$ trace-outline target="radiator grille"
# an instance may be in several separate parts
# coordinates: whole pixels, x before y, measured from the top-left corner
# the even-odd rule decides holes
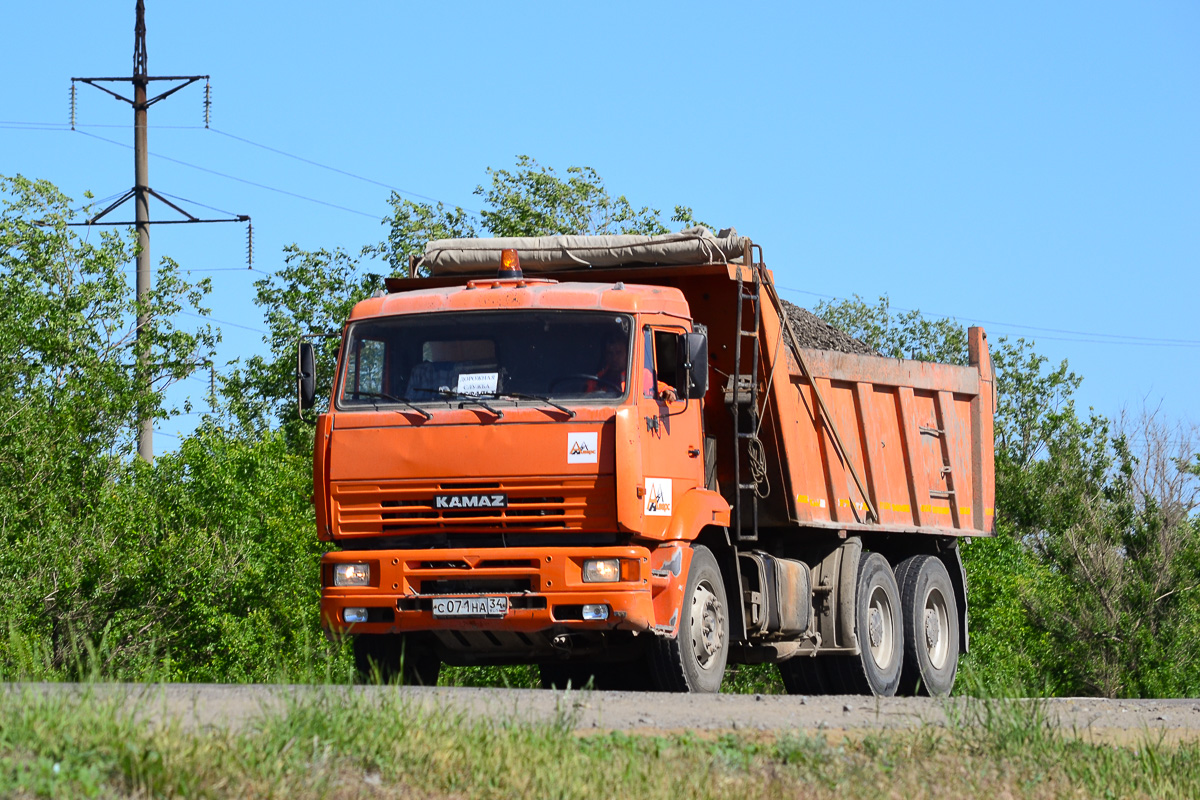
[[[615,486],[612,476],[592,476],[583,478],[446,482],[397,482],[393,484],[336,483],[332,488],[332,508],[337,536],[373,536],[446,531],[498,530],[527,531],[555,531],[610,530],[615,526]],[[504,493],[507,497],[507,508],[435,508],[434,495],[473,492]]]

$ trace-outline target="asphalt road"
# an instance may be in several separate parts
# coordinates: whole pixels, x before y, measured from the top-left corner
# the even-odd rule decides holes
[[[834,736],[859,735],[872,731],[948,725],[948,717],[971,701],[959,698],[948,701],[925,698],[876,698],[856,696],[696,695],[625,692],[566,692],[535,690],[398,687],[330,687],[192,684],[106,684],[91,686],[64,684],[8,684],[6,690],[63,693],[90,691],[123,695],[151,718],[167,716],[190,726],[240,728],[268,709],[286,709],[288,697],[315,691],[356,692],[373,698],[397,693],[427,709],[443,708],[476,717],[534,722],[567,719],[579,731],[619,730],[652,733],[683,731],[711,732],[741,731],[775,733],[792,731],[821,732]],[[1112,700],[1089,698],[1062,698],[1040,701],[1047,716],[1067,732],[1109,740],[1137,741],[1147,736],[1170,741],[1200,740],[1200,699]]]

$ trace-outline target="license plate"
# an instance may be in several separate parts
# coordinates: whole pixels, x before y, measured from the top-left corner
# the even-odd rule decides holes
[[[433,617],[504,617],[508,610],[508,597],[499,597],[446,597],[433,599]]]

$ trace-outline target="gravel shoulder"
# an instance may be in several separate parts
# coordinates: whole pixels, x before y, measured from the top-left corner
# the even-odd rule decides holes
[[[146,685],[142,684],[7,684],[7,692],[117,694],[141,710],[148,720],[176,719],[187,727],[218,727],[236,729],[252,723],[266,710],[286,710],[290,701],[317,691],[374,695],[399,694],[421,709],[462,713],[469,717],[522,722],[564,722],[580,732],[617,730],[650,734],[690,731],[713,734],[736,731],[776,734],[798,731],[822,733],[838,738],[879,731],[948,726],[948,715],[974,701],[961,697],[948,701],[925,698],[874,698],[858,696],[692,695],[622,692],[399,687],[335,687],[187,684]],[[1060,698],[1039,701],[1047,716],[1066,733],[1105,741],[1136,742],[1148,738],[1167,742],[1200,740],[1200,699],[1110,700],[1091,698]]]

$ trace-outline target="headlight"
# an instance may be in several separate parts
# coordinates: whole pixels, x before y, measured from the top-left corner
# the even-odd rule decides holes
[[[338,564],[334,565],[333,585],[338,587],[349,586],[370,586],[370,569],[368,564],[362,563],[354,563],[352,564]]]
[[[588,559],[583,562],[582,577],[584,582],[615,582],[620,580],[620,563],[618,558],[606,558],[604,559]]]
[[[343,610],[343,618],[345,622],[349,624],[354,623],[364,623],[368,621],[367,609],[359,607],[348,607]]]

